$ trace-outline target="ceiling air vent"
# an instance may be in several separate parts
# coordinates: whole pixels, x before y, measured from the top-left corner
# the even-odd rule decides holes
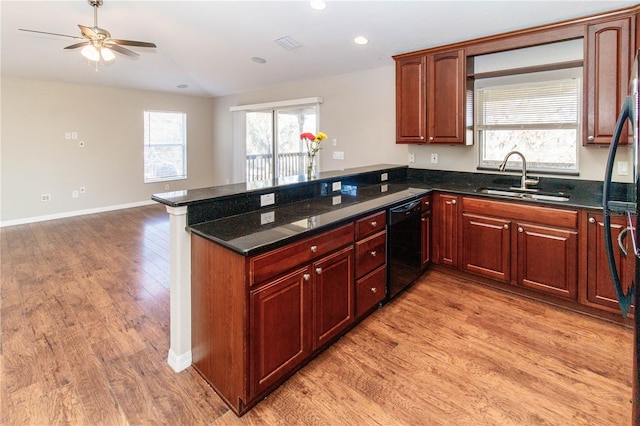
[[[293,50],[297,48],[302,47],[302,44],[297,41],[289,36],[284,36],[274,40],[275,43],[288,50]]]

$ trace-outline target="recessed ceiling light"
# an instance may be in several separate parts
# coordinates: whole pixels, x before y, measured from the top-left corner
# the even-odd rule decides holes
[[[266,60],[260,57],[252,57],[251,60],[256,63],[261,64],[267,63],[266,62]]]
[[[316,10],[323,10],[326,8],[326,4],[325,1],[321,0],[311,0],[310,3],[310,7]]]
[[[354,42],[359,45],[364,45],[368,44],[369,40],[366,37],[362,36],[358,36],[354,38]]]
[[[186,84],[181,84],[177,85],[177,88],[182,89],[184,89],[188,87],[188,85]]]

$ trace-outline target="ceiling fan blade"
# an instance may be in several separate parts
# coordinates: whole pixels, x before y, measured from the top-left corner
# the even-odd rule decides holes
[[[116,52],[132,57],[137,57],[140,55],[139,54],[123,47],[119,46],[118,45],[109,43],[105,43],[105,47],[110,49]]]
[[[84,39],[84,37],[68,35],[41,31],[26,29],[18,29],[21,31],[36,33],[48,35],[60,36],[65,37],[79,39]]]
[[[141,47],[155,48],[157,47],[154,43],[137,41],[127,40],[113,39],[111,39],[108,41],[118,45],[123,45]]]
[[[78,43],[71,45],[67,46],[63,49],[73,49],[89,45],[91,44],[91,41],[85,41],[83,42]]]

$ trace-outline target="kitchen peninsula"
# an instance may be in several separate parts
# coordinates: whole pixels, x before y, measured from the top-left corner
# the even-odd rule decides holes
[[[242,414],[323,348],[372,310],[380,299],[363,298],[370,292],[380,296],[377,285],[369,285],[368,292],[358,293],[358,284],[384,276],[384,262],[372,265],[374,272],[359,273],[358,247],[375,236],[384,241],[383,227],[368,235],[363,229],[386,219],[386,209],[434,193],[459,197],[461,210],[473,200],[501,200],[499,206],[517,206],[511,215],[530,212],[536,217],[552,216],[560,211],[575,219],[570,241],[575,242],[579,232],[584,233],[588,212],[600,210],[601,182],[553,179],[542,179],[540,186],[546,191],[561,192],[569,197],[568,201],[515,200],[507,197],[477,192],[478,188],[510,184],[519,178],[512,176],[410,169],[406,166],[378,165],[321,174],[317,179],[308,180],[301,176],[276,182],[232,185],[153,195],[153,199],[166,205],[171,217],[171,306],[171,350],[168,362],[178,371],[193,363],[237,414]],[[330,281],[346,283],[341,297],[317,301],[324,284],[319,271],[333,275]],[[297,335],[298,341],[274,344],[270,338]],[[578,267],[587,252],[576,247],[576,255],[570,261]],[[447,226],[436,216],[434,234],[440,235],[438,227]],[[279,326],[265,331],[264,322]],[[366,308],[357,309],[360,300],[366,300]]]

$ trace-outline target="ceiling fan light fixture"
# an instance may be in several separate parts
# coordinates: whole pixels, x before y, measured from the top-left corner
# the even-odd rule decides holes
[[[100,54],[94,45],[87,45],[81,50],[81,54],[87,59],[90,61],[96,62],[100,60]]]
[[[115,55],[112,51],[112,50],[106,47],[101,47],[100,52],[103,60],[106,62],[113,61],[111,60],[115,59]]]

